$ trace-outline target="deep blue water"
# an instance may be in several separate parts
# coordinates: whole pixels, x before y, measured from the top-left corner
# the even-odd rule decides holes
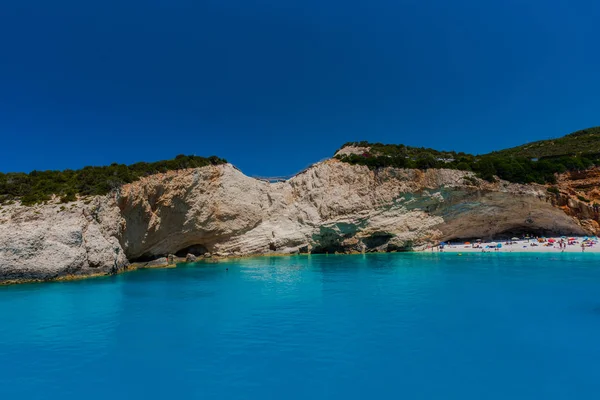
[[[592,254],[533,255],[529,254],[384,254],[378,255],[273,257],[187,265],[172,269],[138,271],[113,277],[72,282],[0,287],[0,399],[347,399],[600,399],[600,256]]]

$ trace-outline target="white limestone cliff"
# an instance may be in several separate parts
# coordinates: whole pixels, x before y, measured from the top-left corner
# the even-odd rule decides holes
[[[238,255],[274,253],[378,251],[406,250],[448,239],[483,237],[526,231],[584,234],[589,232],[588,225],[555,205],[544,186],[484,182],[463,171],[436,169],[426,171],[390,168],[375,170],[331,159],[317,164],[285,182],[269,183],[246,176],[230,164],[170,172],[150,176],[124,186],[116,193],[63,205],[53,204],[28,207],[13,205],[0,209],[0,281],[45,280],[70,275],[106,274],[123,269],[129,261],[155,259],[169,254],[204,253]]]

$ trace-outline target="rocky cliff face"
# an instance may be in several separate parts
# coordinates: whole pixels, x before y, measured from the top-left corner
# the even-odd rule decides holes
[[[585,171],[564,173],[558,177],[558,183],[555,188],[559,191],[551,196],[551,200],[554,205],[561,208],[566,214],[576,218],[587,231],[596,235],[600,234],[600,168],[596,167]]]
[[[31,280],[48,280],[70,276],[104,274],[121,270],[128,262],[124,252],[119,243],[119,231],[113,228],[118,226],[117,222],[120,218],[115,207],[104,197],[97,197],[85,204],[80,201],[65,205],[55,204],[31,207],[26,207],[17,205],[5,206],[0,211],[0,282],[15,282]]]
[[[317,164],[286,182],[270,183],[245,176],[230,164],[154,175],[125,186],[117,193],[61,206],[57,204],[29,207],[14,205],[0,210],[0,280],[50,279],[68,275],[104,274],[121,270],[131,261],[155,259],[169,254],[210,253],[221,255],[239,255],[268,253],[382,251],[407,250],[442,240],[510,235],[523,231],[545,233],[583,234],[594,232],[588,220],[562,207],[554,196],[541,185],[519,185],[500,182],[492,184],[476,179],[469,173],[453,170],[420,170],[386,169],[373,171],[363,166],[353,166],[333,159]]]

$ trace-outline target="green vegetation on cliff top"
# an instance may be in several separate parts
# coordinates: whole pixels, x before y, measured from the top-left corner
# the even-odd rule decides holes
[[[600,153],[600,127],[595,127],[578,131],[556,139],[552,139],[533,142],[523,145],[491,153],[494,155],[527,157],[532,158],[541,158],[567,156],[571,156],[575,155],[592,157],[593,158]]]
[[[515,183],[556,183],[556,173],[581,170],[600,164],[600,126],[575,132],[561,138],[535,142],[513,148],[477,156],[469,154],[406,146],[364,142],[348,142],[342,148],[350,146],[366,147],[370,149],[361,154],[336,155],[336,158],[348,163],[368,166],[373,169],[383,167],[412,168],[424,169],[433,168],[449,168],[475,172],[478,176],[489,181],[495,180],[495,176]]]
[[[0,204],[20,199],[25,206],[50,200],[53,195],[60,196],[62,202],[76,201],[76,195],[103,195],[124,184],[133,182],[145,176],[175,170],[222,164],[228,161],[214,156],[206,157],[178,155],[175,159],[149,163],[143,162],[127,165],[113,163],[109,166],[98,167],[88,166],[78,170],[52,171],[33,171],[29,174],[23,173],[0,173]]]
[[[600,126],[575,132],[557,139],[539,141],[512,148],[481,155],[473,155],[461,152],[447,151],[401,145],[361,142],[346,143],[342,148],[349,146],[369,147],[363,154],[336,155],[339,160],[352,164],[365,165],[373,169],[387,167],[427,169],[432,168],[449,168],[475,172],[481,178],[492,181],[497,177],[515,183],[555,183],[557,173],[580,170],[596,165],[600,166]],[[114,164],[102,167],[89,166],[79,170],[51,171],[33,171],[29,173],[0,173],[0,205],[19,199],[23,204],[30,205],[50,200],[53,195],[59,196],[62,202],[74,201],[77,195],[104,195],[124,184],[132,182],[149,175],[175,170],[223,164],[226,160],[213,156],[207,158],[203,157],[179,155],[174,159],[150,163],[140,162],[132,165]]]

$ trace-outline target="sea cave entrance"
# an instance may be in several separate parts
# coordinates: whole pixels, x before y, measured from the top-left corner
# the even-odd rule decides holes
[[[204,255],[204,254],[208,252],[208,250],[205,245],[201,244],[193,244],[193,245],[183,248],[175,252],[176,257],[184,257],[188,254],[192,254],[196,256]]]

